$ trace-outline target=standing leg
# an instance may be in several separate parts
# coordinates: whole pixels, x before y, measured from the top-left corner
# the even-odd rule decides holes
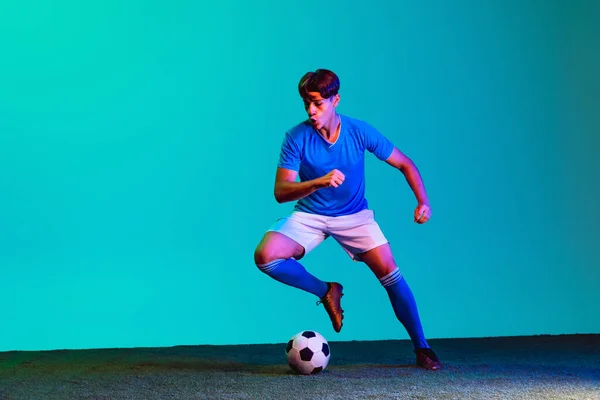
[[[394,260],[389,242],[359,255],[358,258],[366,263],[378,279],[387,292],[398,320],[402,323],[412,340],[415,348],[425,348],[429,347],[424,335],[416,303],[413,294],[399,270]]]
[[[412,292],[398,268],[393,257],[390,245],[387,243],[358,255],[357,259],[366,263],[378,279],[387,292],[396,316],[407,331],[413,343],[417,357],[417,364],[427,369],[436,370],[442,368],[442,364],[430,347],[425,337],[419,315],[415,299]]]

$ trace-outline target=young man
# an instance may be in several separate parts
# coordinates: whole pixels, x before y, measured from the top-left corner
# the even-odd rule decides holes
[[[373,272],[387,292],[396,316],[406,329],[414,345],[417,364],[425,369],[438,370],[443,366],[425,338],[413,295],[396,264],[389,244],[368,206],[365,196],[364,156],[366,150],[400,171],[414,193],[418,204],[414,212],[414,222],[422,224],[428,221],[431,215],[430,205],[419,171],[410,159],[401,152],[385,137],[366,122],[337,113],[340,83],[336,74],[329,70],[320,69],[303,75],[297,87],[303,100],[308,119],[298,124],[286,133],[281,149],[275,181],[274,196],[279,203],[296,201],[293,212],[288,216],[280,219],[267,231],[255,250],[255,263],[260,270],[281,283],[303,290],[318,297],[317,305],[322,303],[330,318],[335,332],[342,329],[343,310],[341,306],[343,286],[336,282],[324,282],[312,275],[298,261],[331,235],[353,260],[364,262]]]

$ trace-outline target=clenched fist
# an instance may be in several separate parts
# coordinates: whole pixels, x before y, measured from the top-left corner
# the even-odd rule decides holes
[[[429,204],[421,204],[421,203],[415,208],[414,213],[414,222],[419,223],[417,224],[422,224],[426,222],[430,219],[431,215],[431,209]]]
[[[344,182],[345,178],[344,174],[340,170],[334,169],[326,175],[320,178],[319,179],[319,186],[323,188],[332,186],[336,188]]]

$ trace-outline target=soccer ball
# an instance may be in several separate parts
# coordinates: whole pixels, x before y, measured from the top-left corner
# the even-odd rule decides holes
[[[324,337],[316,331],[306,330],[295,334],[288,342],[286,348],[286,354],[289,366],[295,373],[305,375],[318,374],[326,368],[330,357],[330,351],[328,343]]]

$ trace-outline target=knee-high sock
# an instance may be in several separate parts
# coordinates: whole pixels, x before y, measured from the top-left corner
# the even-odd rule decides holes
[[[289,286],[297,288],[313,294],[320,298],[324,297],[328,289],[327,283],[310,274],[299,262],[292,258],[288,259],[278,259],[263,265],[257,265],[260,270],[274,279]]]
[[[425,338],[422,327],[415,300],[413,294],[398,268],[387,275],[379,279],[380,282],[387,292],[396,315],[398,319],[406,329],[413,343],[415,348],[428,348],[429,346]]]

